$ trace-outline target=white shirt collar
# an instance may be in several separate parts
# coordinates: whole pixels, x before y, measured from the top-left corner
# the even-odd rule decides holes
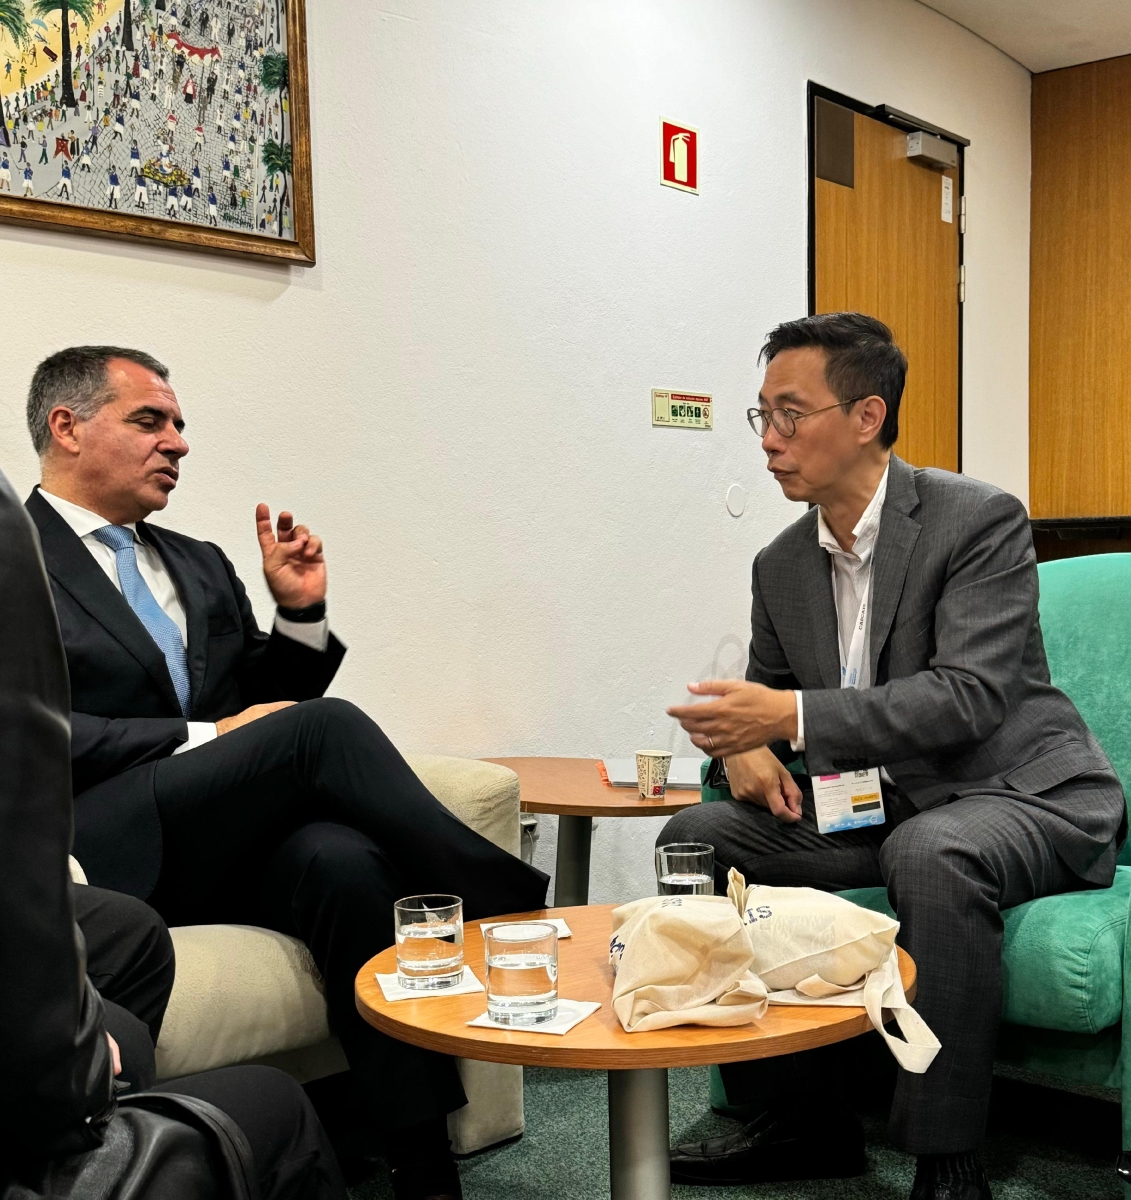
[[[59,514],[67,523],[79,538],[83,538],[112,523],[98,514],[52,494],[40,486],[38,489],[40,494]],[[136,523],[127,523],[122,527],[130,529],[137,541]]]
[[[855,558],[863,562],[869,558],[878,532],[890,468],[890,464],[885,470],[872,498],[853,529],[854,542],[852,551],[846,551],[842,548],[825,521],[822,510],[818,507],[818,544],[829,553]]]

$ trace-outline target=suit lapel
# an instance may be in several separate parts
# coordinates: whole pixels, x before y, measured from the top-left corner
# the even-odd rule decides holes
[[[900,601],[910,559],[921,530],[920,524],[909,515],[917,510],[919,504],[912,468],[893,454],[890,461],[888,485],[876,544],[871,593],[870,662],[872,681],[876,683],[876,668]]]
[[[190,676],[190,714],[200,695],[206,671],[208,638],[208,620],[206,600],[192,563],[177,542],[164,536],[163,531],[144,522],[138,522],[139,536],[157,552],[172,576],[186,613],[187,637],[186,653]]]
[[[827,688],[838,688],[841,683],[841,675],[837,617],[833,592],[829,556],[820,546],[817,538],[816,509],[809,514],[811,527],[802,541],[803,550],[800,556],[799,573],[804,590],[802,594],[809,597],[808,610],[810,618],[811,644],[823,684]]]
[[[35,490],[25,505],[38,527],[45,562],[52,579],[131,654],[156,682],[172,706],[172,710],[179,713],[180,707],[163,654],[140,620],[68,524]]]

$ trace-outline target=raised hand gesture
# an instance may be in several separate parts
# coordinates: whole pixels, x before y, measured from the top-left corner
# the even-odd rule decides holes
[[[283,511],[279,515],[276,528],[272,528],[270,509],[261,502],[256,509],[257,534],[261,549],[266,582],[277,604],[289,608],[304,608],[325,600],[327,587],[326,567],[321,539],[311,534],[306,526],[294,524],[292,513]]]
[[[761,684],[740,680],[711,680],[688,684],[691,693],[718,697],[707,703],[670,707],[667,714],[678,720],[694,745],[715,758],[727,758],[759,748],[774,740],[797,738],[797,705],[795,693],[790,689],[772,689]]]

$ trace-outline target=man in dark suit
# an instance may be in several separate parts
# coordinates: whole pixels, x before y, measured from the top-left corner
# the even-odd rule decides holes
[[[1001,999],[1002,910],[1048,894],[1110,885],[1127,821],[1121,782],[1071,701],[1050,683],[1039,623],[1037,570],[1027,514],[1018,499],[979,481],[942,471],[914,469],[892,454],[907,364],[885,325],[861,314],[840,313],[789,322],[771,332],[762,355],[769,363],[757,408],[749,412],[771,470],[788,499],[810,502],[810,509],[756,556],[753,571],[752,635],[747,679],[691,686],[718,699],[672,710],[700,748],[725,767],[734,800],[685,811],[668,823],[660,840],[711,842],[719,867],[739,867],[749,882],[836,890],[885,884],[901,923],[900,941],[918,964],[917,1007],[943,1046],[924,1075],[900,1071],[892,1113],[891,1140],[919,1157],[912,1200],[988,1200],[990,1189],[976,1155],[986,1120]],[[864,1170],[863,1133],[850,1113],[816,1111],[835,1086],[826,1071],[828,1055],[815,1051],[778,1069],[734,1068],[772,1109],[737,1136],[679,1149],[673,1160],[674,1177],[704,1182],[853,1174]],[[859,775],[870,780],[855,829],[849,801],[841,794]],[[807,773],[795,778],[786,767],[801,751]]]
[[[243,586],[220,548],[152,525],[145,518],[166,506],[187,451],[181,411],[164,366],[146,354],[108,346],[64,350],[39,364],[29,392],[27,423],[42,463],[41,485],[26,502],[42,541],[70,669],[76,854],[92,883],[146,899],[171,925],[243,920],[302,937],[326,981],[330,1019],[386,1139],[398,1200],[460,1195],[446,1134],[446,1114],[466,1103],[453,1061],[389,1039],[362,1022],[353,1003],[353,976],[367,958],[392,942],[392,904],[407,893],[452,892],[463,897],[467,918],[541,907],[549,879],[467,828],[432,797],[379,728],[354,705],[322,697],[345,652],[325,622],[326,568],[320,540],[284,512],[273,529],[266,505],[255,512],[265,578],[279,609],[270,635],[259,631]]]

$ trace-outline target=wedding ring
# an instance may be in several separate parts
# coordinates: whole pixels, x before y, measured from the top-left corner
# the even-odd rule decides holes
[[[711,750],[715,748],[715,744],[712,736],[708,734],[708,739]]]

